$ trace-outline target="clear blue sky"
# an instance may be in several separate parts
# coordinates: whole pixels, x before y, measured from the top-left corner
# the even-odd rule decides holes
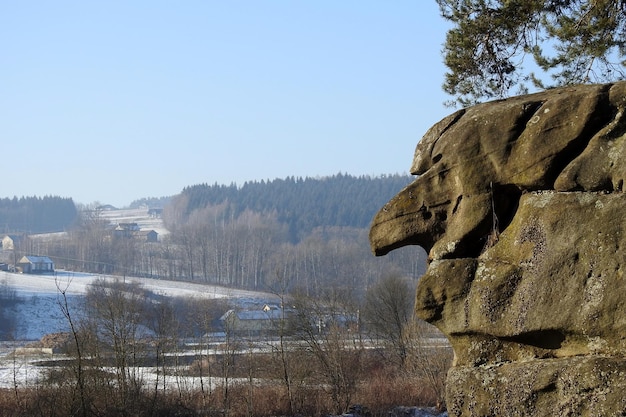
[[[258,0],[198,1],[4,1],[0,7],[0,123],[3,176],[0,197],[58,195],[85,204],[96,202],[125,206],[135,199],[178,194],[184,187],[200,183],[241,184],[250,180],[332,175],[340,172],[355,175],[375,175],[408,172],[415,146],[429,127],[454,110],[444,107],[442,50],[447,24],[439,15],[435,0],[331,0],[289,1]]]

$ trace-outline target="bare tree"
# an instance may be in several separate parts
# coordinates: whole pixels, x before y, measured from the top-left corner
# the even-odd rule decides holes
[[[4,279],[0,284],[0,336],[2,336],[4,340],[11,338],[14,333],[16,324],[16,317],[8,310],[20,301],[15,290],[11,288]]]
[[[361,375],[364,347],[360,331],[358,307],[353,303],[349,293],[344,292],[334,289],[329,289],[323,296],[315,300],[306,297],[296,296],[293,301],[298,313],[297,331],[300,338],[306,344],[311,355],[316,361],[314,369],[319,373],[321,386],[328,387],[335,413],[341,413],[349,406],[357,388],[357,384]]]
[[[199,343],[196,344],[196,352],[197,360],[193,369],[199,377],[203,408],[207,409],[209,405],[208,401],[213,392],[212,378],[215,371],[213,365],[216,355],[211,352],[211,342],[217,341],[221,341],[221,337],[213,335],[217,328],[216,322],[218,318],[222,316],[223,312],[228,310],[230,306],[227,300],[219,299],[210,299],[208,300],[188,300],[185,302],[186,310],[183,314],[189,327],[183,329],[187,335],[194,336]]]
[[[413,317],[414,290],[407,279],[396,275],[388,275],[367,291],[363,311],[363,318],[369,332],[375,340],[381,341],[388,346],[393,354],[394,361],[400,367],[404,366],[408,353],[407,341],[404,335],[405,329]]]
[[[145,318],[148,328],[152,334],[152,340],[153,356],[155,360],[155,366],[157,370],[157,376],[154,385],[152,404],[155,408],[160,390],[159,383],[162,383],[163,392],[165,392],[167,385],[166,377],[167,371],[167,354],[175,351],[178,345],[179,328],[180,324],[175,312],[174,307],[170,299],[161,298],[158,302],[146,303]],[[162,381],[159,380],[159,375],[162,375]]]
[[[438,408],[445,409],[445,382],[447,373],[452,363],[453,352],[444,335],[431,325],[414,317],[406,326],[403,335],[407,352],[407,356],[403,370],[406,377],[415,379],[429,387],[434,395]]]
[[[124,283],[118,280],[110,282],[101,279],[96,281],[86,294],[86,314],[98,341],[111,350],[115,368],[118,399],[122,408],[126,407],[133,397],[137,395],[142,385],[142,381],[137,368],[145,352],[145,348],[140,343],[141,321],[144,317],[145,307],[145,293],[139,285],[132,283]]]
[[[235,360],[236,355],[240,347],[240,340],[238,331],[235,322],[226,320],[224,323],[225,327],[225,336],[221,354],[222,360],[221,364],[222,392],[222,406],[226,417],[230,415],[232,399],[230,393],[232,375],[234,370]]]
[[[287,394],[288,407],[291,415],[296,415],[295,408],[292,381],[291,369],[292,369],[289,352],[291,350],[287,342],[287,337],[289,330],[289,324],[286,313],[286,307],[288,300],[288,296],[287,292],[290,284],[289,276],[279,269],[276,272],[272,292],[279,298],[280,304],[280,316],[276,323],[273,323],[278,333],[278,346],[272,350],[277,355],[280,366],[281,372],[280,378],[284,384]]]
[[[80,415],[86,417],[91,412],[89,403],[86,384],[83,345],[84,341],[79,330],[79,323],[74,317],[73,313],[70,308],[67,295],[67,290],[71,283],[71,279],[64,283],[55,279],[58,292],[57,302],[63,315],[69,324],[75,351],[76,362],[75,371],[75,377],[78,390],[78,394],[80,405]]]
[[[76,227],[71,231],[71,239],[76,242],[76,253],[70,257],[80,263],[77,265],[80,270],[99,273],[112,273],[114,264],[113,248],[108,228],[109,222],[102,216],[102,209],[97,207],[86,207],[81,210],[79,214],[79,220]]]

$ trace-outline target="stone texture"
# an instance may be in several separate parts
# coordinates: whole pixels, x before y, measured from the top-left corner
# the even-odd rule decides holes
[[[449,415],[508,417],[522,416],[545,417],[599,417],[622,416],[626,407],[625,401],[626,381],[626,368],[624,359],[606,357],[574,357],[565,359],[550,359],[521,363],[506,363],[489,367],[458,367],[451,370],[448,376]]]
[[[613,84],[570,87],[479,105],[452,114],[432,127],[417,146],[411,172],[419,177],[384,206],[373,220],[369,240],[377,256],[408,244],[420,245],[429,252],[430,264],[417,289],[416,308],[417,315],[435,325],[449,338],[455,352],[455,363],[449,374],[447,402],[451,416],[626,415],[626,292],[625,265],[626,230],[626,195],[622,193],[626,167],[623,157],[626,153],[626,82]]]

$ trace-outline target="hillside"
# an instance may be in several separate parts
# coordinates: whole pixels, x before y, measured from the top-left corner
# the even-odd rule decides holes
[[[54,275],[35,275],[0,272],[0,340],[37,340],[46,334],[68,330],[68,324],[60,309],[60,288],[67,293],[69,303],[78,309],[78,305],[92,283],[97,279],[115,280],[120,278],[101,276],[93,274],[59,271]],[[207,299],[227,298],[242,303],[252,300],[273,300],[275,296],[265,293],[233,289],[219,286],[175,281],[138,278],[128,278],[127,282],[139,283],[145,290],[162,297],[185,297]]]
[[[3,233],[41,233],[58,232],[66,230],[73,225],[76,220],[78,212],[72,199],[53,196],[37,197],[22,197],[18,199],[17,197],[0,199],[0,226]]]
[[[425,253],[412,248],[381,259],[372,256],[367,237],[370,223],[377,210],[414,178],[407,175],[393,175],[377,177],[338,175],[322,178],[290,178],[271,181],[249,182],[240,187],[202,184],[187,188],[163,207],[162,218],[150,217],[148,207],[118,210],[106,208],[81,212],[80,220],[64,235],[49,234],[39,239],[32,237],[15,252],[8,252],[5,262],[9,263],[23,255],[33,253],[49,256],[55,263],[56,268],[97,274],[147,277],[205,283],[252,290],[269,290],[279,285],[288,290],[299,289],[315,295],[330,287],[349,288],[356,297],[385,274],[396,274],[416,279],[424,271]],[[145,239],[142,234],[118,233],[114,228],[123,223],[136,223],[141,231],[157,231],[158,238]]]
[[[166,224],[181,219],[188,219],[193,212],[209,207],[225,205],[231,217],[237,217],[247,211],[263,214],[273,214],[279,223],[287,225],[291,241],[296,242],[308,235],[316,228],[325,227],[337,227],[368,228],[374,215],[389,199],[413,180],[413,176],[396,174],[376,177],[364,176],[357,177],[345,174],[338,174],[330,177],[314,178],[299,178],[291,177],[269,181],[260,181],[246,182],[240,187],[234,184],[228,186],[201,184],[185,188],[182,193],[173,198],[164,214]]]
[[[161,236],[165,236],[168,232],[163,223],[162,219],[159,217],[154,217],[150,216],[147,208],[143,207],[134,208],[111,210],[104,210],[101,215],[103,219],[107,220],[110,224],[129,223],[136,223],[141,230],[154,230]]]

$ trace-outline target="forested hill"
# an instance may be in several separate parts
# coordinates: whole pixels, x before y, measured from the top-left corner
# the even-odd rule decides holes
[[[77,210],[72,199],[53,196],[48,196],[44,197],[38,197],[4,198],[0,199],[0,232],[7,233],[43,233],[63,231],[70,227],[76,219],[77,215]]]
[[[364,228],[368,227],[375,213],[392,197],[414,179],[412,176],[395,174],[376,177],[339,174],[330,177],[314,178],[299,178],[291,177],[269,181],[260,181],[246,182],[242,186],[232,185],[211,185],[203,184],[186,187],[171,203],[177,206],[177,211],[187,217],[194,211],[206,207],[227,204],[232,216],[236,217],[247,210],[267,214],[275,214],[278,221],[288,225],[289,233],[293,240],[297,240],[318,227],[341,226]]]

